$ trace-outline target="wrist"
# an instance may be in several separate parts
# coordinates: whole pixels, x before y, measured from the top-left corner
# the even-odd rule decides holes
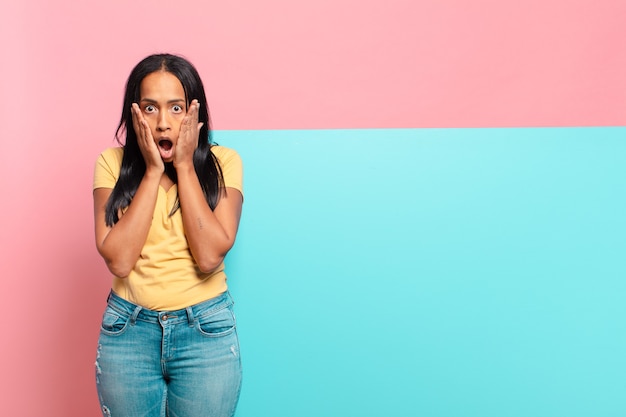
[[[155,167],[147,167],[143,178],[155,180],[160,180],[162,176],[164,171],[163,169],[159,169]]]
[[[176,162],[174,163],[174,167],[176,170],[178,175],[193,174],[195,175],[195,168],[193,164],[193,161],[189,160],[191,161],[180,162]]]

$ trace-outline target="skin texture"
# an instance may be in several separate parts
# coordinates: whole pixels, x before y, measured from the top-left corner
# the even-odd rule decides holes
[[[174,184],[165,173],[165,162],[172,162],[176,170],[178,179],[178,191],[184,228],[191,252],[200,270],[207,273],[216,269],[234,243],[240,219],[243,197],[237,189],[227,187],[213,212],[206,201],[194,168],[192,158],[198,142],[199,131],[202,124],[198,122],[198,101],[193,99],[187,108],[183,86],[173,74],[163,71],[157,71],[146,76],[141,83],[139,103],[132,104],[133,125],[141,152],[146,164],[146,172],[128,208],[112,228],[105,225],[105,205],[113,189],[101,188],[94,190],[94,206],[96,245],[109,270],[118,277],[127,277],[138,259],[149,232],[159,187],[167,190]],[[163,139],[171,141],[171,149],[164,145]]]

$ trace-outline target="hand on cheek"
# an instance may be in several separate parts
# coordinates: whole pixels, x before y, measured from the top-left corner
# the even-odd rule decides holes
[[[198,122],[199,105],[198,101],[194,99],[189,106],[189,110],[181,123],[178,139],[175,145],[174,154],[174,165],[179,166],[183,164],[193,164],[193,155],[198,143],[198,136],[203,123]]]
[[[154,141],[151,130],[148,123],[143,116],[139,107],[135,102],[132,105],[131,111],[133,122],[133,128],[137,137],[137,142],[145,162],[147,170],[153,168],[160,171],[164,171],[164,164],[162,160],[158,149]]]

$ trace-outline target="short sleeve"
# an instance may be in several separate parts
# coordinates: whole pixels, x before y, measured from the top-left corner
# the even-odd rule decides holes
[[[97,159],[94,170],[93,189],[102,188],[114,188],[115,185],[119,177],[123,153],[123,148],[110,148],[101,153]]]
[[[242,161],[238,153],[232,149],[219,146],[213,146],[212,150],[219,162],[223,175],[225,187],[229,187],[237,189],[243,194],[243,166]]]

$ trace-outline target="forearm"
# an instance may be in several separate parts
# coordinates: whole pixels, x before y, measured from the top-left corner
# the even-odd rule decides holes
[[[100,243],[98,248],[111,272],[117,276],[124,277],[128,275],[135,265],[139,257],[149,232],[155,207],[161,174],[145,174],[129,206],[119,220],[108,232]]]
[[[219,266],[227,253],[233,245],[236,231],[229,232],[228,228],[223,225],[214,211],[209,207],[196,174],[192,165],[184,167],[177,167],[178,183],[178,193],[181,206],[181,211],[185,233],[188,241],[191,253],[200,269],[205,272],[210,272]]]

